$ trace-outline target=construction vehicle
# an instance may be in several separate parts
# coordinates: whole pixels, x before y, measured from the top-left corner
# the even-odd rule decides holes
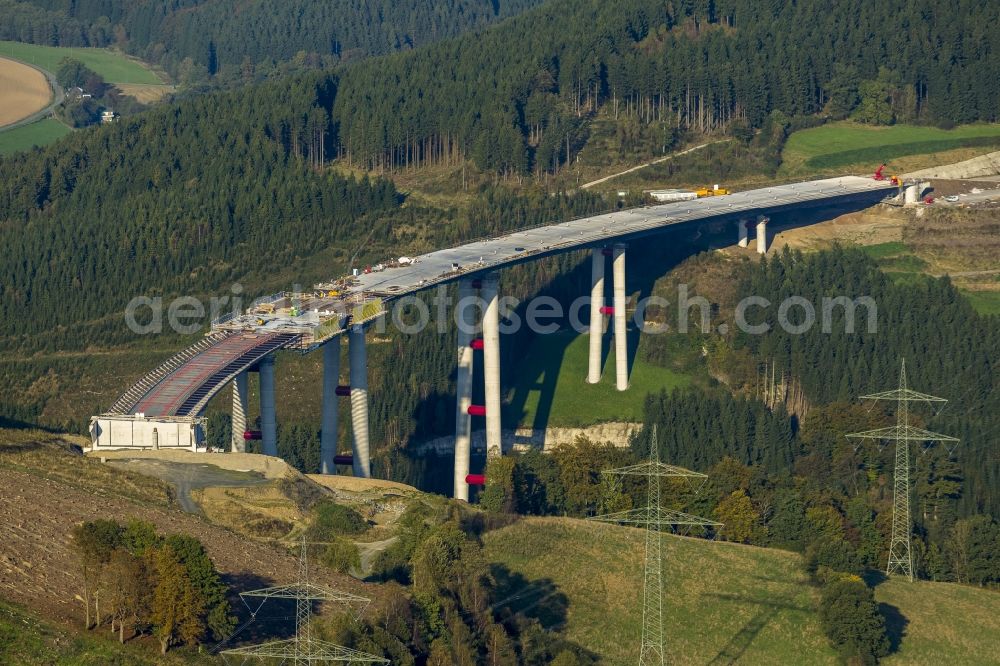
[[[717,184],[712,188],[704,187],[696,190],[695,193],[698,198],[726,195],[729,194],[729,190],[721,187]]]

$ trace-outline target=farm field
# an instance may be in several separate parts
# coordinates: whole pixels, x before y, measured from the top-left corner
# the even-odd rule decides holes
[[[153,85],[127,84],[122,83],[115,86],[124,94],[134,98],[141,103],[146,104],[152,104],[158,102],[167,95],[176,91],[176,87],[172,85],[161,84]]]
[[[958,151],[970,153],[958,159],[966,159],[1000,145],[1000,125],[992,124],[964,125],[951,130],[909,125],[878,127],[843,121],[795,132],[788,138],[783,151],[781,172],[789,175],[807,172],[821,172],[827,170],[846,171],[850,167],[869,169],[887,161],[891,170],[898,172],[911,169],[910,161],[900,159],[914,156]],[[958,160],[942,158],[941,163]]]
[[[0,132],[0,155],[5,155],[30,149],[35,146],[41,146],[46,145],[69,133],[73,130],[59,121],[52,118],[47,118],[37,122]]]
[[[0,57],[0,92],[3,96],[4,102],[0,107],[0,127],[16,122],[46,107],[53,96],[47,80],[41,72],[21,63]]]
[[[0,57],[4,56],[27,62],[53,73],[58,69],[58,64],[63,58],[71,57],[80,61],[95,72],[99,74],[109,83],[153,85],[163,83],[158,76],[147,67],[138,61],[108,49],[89,48],[53,47],[7,41],[0,41]]]

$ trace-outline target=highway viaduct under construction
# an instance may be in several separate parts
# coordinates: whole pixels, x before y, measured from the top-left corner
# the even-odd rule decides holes
[[[598,383],[601,373],[601,344],[606,316],[613,322],[616,389],[625,391],[629,384],[626,333],[626,257],[627,243],[683,226],[730,224],[740,245],[747,248],[754,230],[758,253],[766,252],[768,215],[817,207],[861,209],[900,195],[899,186],[891,181],[845,176],[623,210],[524,230],[437,251],[402,261],[396,266],[328,284],[318,284],[310,293],[277,295],[256,301],[246,313],[233,313],[213,322],[211,332],[145,375],[104,413],[91,418],[92,450],[131,449],[173,449],[204,450],[205,421],[202,415],[212,397],[229,385],[233,392],[233,450],[243,450],[247,438],[260,440],[262,453],[277,456],[276,406],[274,357],[279,350],[322,351],[324,362],[321,441],[321,473],[333,474],[338,464],[351,465],[355,476],[371,476],[365,328],[385,314],[388,303],[436,285],[458,282],[459,304],[480,299],[483,307],[459,307],[456,314],[466,325],[458,327],[455,427],[455,497],[468,500],[469,486],[483,483],[483,476],[470,474],[472,417],[485,417],[487,456],[499,455],[501,448],[500,317],[497,273],[504,268],[569,251],[592,250],[592,286],[590,298],[590,356],[587,382]],[[336,456],[339,398],[349,399],[353,438],[351,456]],[[249,372],[260,373],[260,431],[247,430]],[[472,405],[474,350],[482,350],[485,405]],[[341,338],[348,338],[349,385],[340,385]],[[609,259],[612,265],[612,304],[605,304],[605,271]],[[480,309],[482,337],[474,336]]]

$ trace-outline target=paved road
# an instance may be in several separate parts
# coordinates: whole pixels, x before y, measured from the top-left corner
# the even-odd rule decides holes
[[[977,193],[964,193],[958,195],[958,201],[950,202],[943,197],[935,199],[935,205],[954,206],[972,205],[982,203],[986,203],[1000,200],[1000,187],[993,189],[985,189]]]
[[[537,227],[420,255],[407,265],[359,276],[356,285],[346,291],[352,294],[366,293],[378,295],[387,301],[440,284],[535,260],[544,256],[617,242],[629,242],[679,224],[728,220],[732,221],[734,237],[738,218],[853,200],[866,207],[897,192],[897,187],[889,182],[854,176],[844,177],[780,185],[726,195],[635,208]],[[318,289],[332,289],[334,285],[322,284]]]
[[[22,119],[0,127],[0,131],[4,131],[30,124],[49,116],[53,114],[56,107],[63,102],[65,96],[63,90],[52,73],[28,62],[7,56],[2,56],[2,59],[9,60],[30,67],[43,74],[47,80],[52,93],[52,100],[48,106]]]

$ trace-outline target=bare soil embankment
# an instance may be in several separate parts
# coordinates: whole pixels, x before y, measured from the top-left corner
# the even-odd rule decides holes
[[[164,482],[101,463],[97,459],[75,454],[63,439],[43,433],[0,432],[0,598],[22,604],[49,617],[77,622],[82,613],[77,599],[81,582],[70,533],[76,524],[97,518],[109,518],[124,522],[136,518],[153,523],[161,533],[184,533],[200,538],[220,572],[237,590],[295,581],[297,574],[297,556],[289,549],[245,537],[182,510],[172,498],[173,492]],[[371,587],[318,567],[310,573],[317,582],[367,596],[373,596]]]

